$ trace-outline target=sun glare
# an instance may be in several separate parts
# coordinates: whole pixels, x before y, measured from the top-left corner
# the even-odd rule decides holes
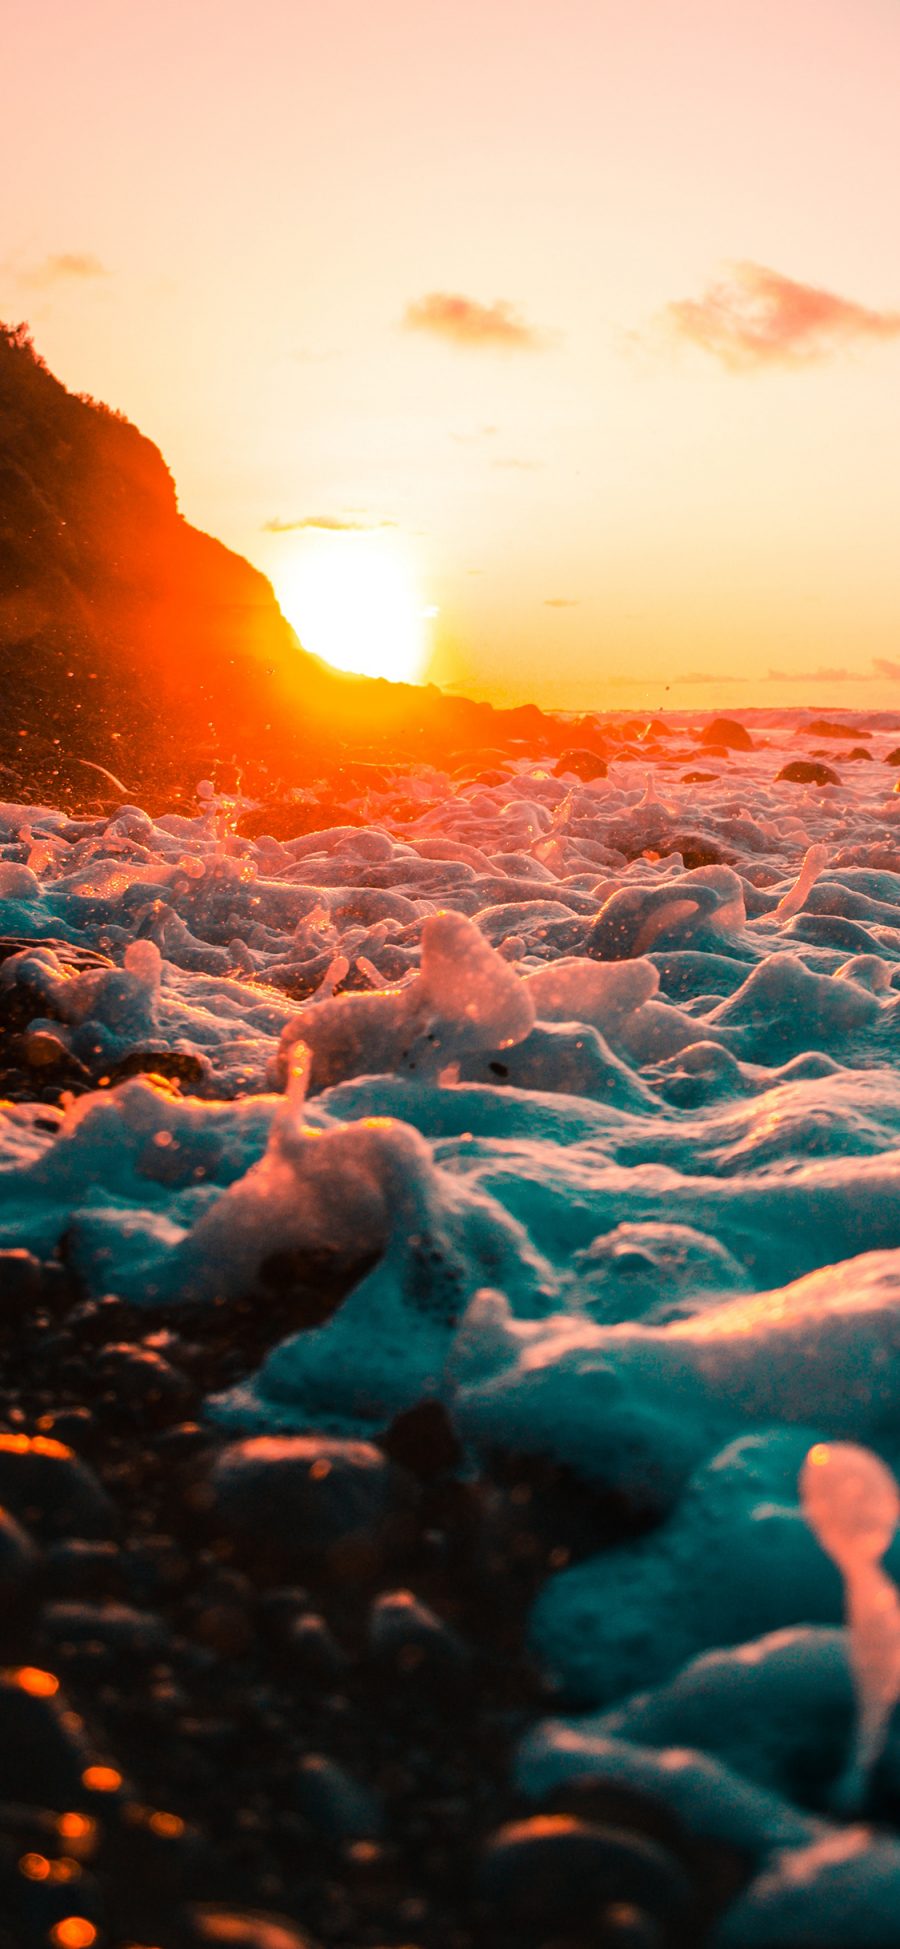
[[[427,654],[427,618],[436,612],[424,606],[413,564],[399,539],[366,532],[336,533],[316,532],[297,539],[291,556],[274,578],[280,604],[305,648],[341,670],[400,681],[416,681],[422,676]]]

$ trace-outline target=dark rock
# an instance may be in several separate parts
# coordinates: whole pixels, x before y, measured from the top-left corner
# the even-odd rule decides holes
[[[40,1563],[40,1555],[32,1540],[9,1512],[0,1507],[0,1605],[5,1610],[19,1606],[33,1586]]]
[[[855,746],[850,749],[841,755],[844,762],[853,761],[864,761],[873,762],[873,753],[861,746]]]
[[[73,1449],[79,1454],[89,1453],[96,1447],[97,1431],[95,1420],[89,1407],[72,1405],[52,1412],[40,1419],[38,1426],[39,1433]]]
[[[407,1589],[382,1593],[374,1603],[370,1614],[368,1636],[370,1655],[376,1663],[403,1680],[458,1677],[469,1669],[470,1657],[468,1648],[440,1618]]]
[[[380,1833],[385,1819],[380,1800],[335,1761],[321,1755],[308,1755],[301,1761],[296,1778],[297,1803],[305,1818],[324,1836],[335,1842],[375,1839]]]
[[[685,783],[706,782],[714,782],[718,778],[719,774],[713,772],[698,770],[694,770],[683,773],[681,782]]]
[[[833,738],[844,738],[852,733],[859,737],[871,737],[872,732],[825,718],[816,718],[798,730],[797,735]]]
[[[215,1461],[209,1474],[213,1521],[236,1543],[286,1566],[300,1566],[319,1561],[338,1573],[345,1566],[350,1576],[371,1574],[389,1548],[394,1521],[411,1507],[408,1479],[377,1449],[368,1443],[315,1436],[257,1437],[231,1444]]]
[[[96,1355],[96,1371],[101,1387],[105,1383],[116,1407],[126,1416],[137,1414],[148,1420],[181,1419],[193,1398],[193,1390],[188,1380],[158,1353],[149,1348],[122,1343],[102,1346]]]
[[[664,1918],[669,1927],[689,1909],[692,1885],[680,1864],[656,1843],[625,1830],[588,1823],[566,1815],[544,1815],[504,1826],[489,1839],[482,1859],[480,1882],[482,1896],[541,1941],[549,1928],[593,1927],[613,1904],[628,1904],[652,1917]]]
[[[147,1663],[164,1656],[170,1646],[170,1633],[160,1617],[119,1603],[96,1603],[58,1600],[44,1605],[38,1620],[38,1638],[42,1647],[46,1646],[54,1658],[64,1649],[98,1645],[112,1658]]]
[[[886,755],[884,762],[893,767],[900,766],[900,748],[899,746]]]
[[[116,1523],[114,1507],[93,1472],[65,1445],[47,1437],[0,1433],[0,1502],[21,1522],[42,1538],[109,1537]]]
[[[607,775],[608,767],[604,758],[594,751],[584,748],[572,748],[562,752],[553,769],[553,775],[558,778],[568,774],[574,774],[584,783]]]
[[[799,759],[790,762],[781,769],[776,776],[776,782],[790,782],[819,785],[840,784],[840,777],[833,769],[822,761],[811,759]]]
[[[41,1262],[25,1249],[11,1248],[0,1251],[0,1303],[5,1311],[23,1309],[40,1303],[42,1297]]]
[[[200,1904],[191,1910],[192,1930],[191,1949],[235,1949],[314,1949],[312,1939],[285,1918],[255,1910],[251,1912],[213,1904]]]
[[[281,1636],[282,1646],[296,1668],[326,1684],[336,1682],[347,1668],[350,1661],[331,1631],[325,1619],[318,1613],[308,1610],[295,1615],[285,1624]]]
[[[58,1599],[93,1599],[115,1592],[121,1585],[120,1556],[118,1548],[113,1542],[70,1540],[54,1543],[46,1551],[44,1585]]]
[[[0,1671],[0,1800],[54,1808],[85,1805],[84,1776],[92,1757],[81,1730],[68,1709],[54,1674],[38,1668],[27,1666]]]
[[[707,746],[721,746],[727,749],[746,750],[754,750],[753,741],[746,729],[740,722],[726,717],[717,717],[710,721],[698,734],[698,741]]]
[[[397,1415],[389,1427],[380,1444],[389,1457],[418,1477],[428,1479],[457,1467],[462,1457],[462,1448],[445,1407],[439,1401],[424,1401]]]

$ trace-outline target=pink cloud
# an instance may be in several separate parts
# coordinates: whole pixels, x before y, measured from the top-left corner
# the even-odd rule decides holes
[[[545,341],[542,336],[523,320],[512,305],[502,300],[486,305],[460,294],[433,292],[407,305],[403,320],[404,328],[430,333],[464,349],[539,350]]]
[[[669,302],[660,318],[669,335],[699,347],[733,371],[807,362],[824,357],[855,341],[900,338],[900,311],[875,310],[749,261],[733,265],[726,276],[710,284],[700,298]]]

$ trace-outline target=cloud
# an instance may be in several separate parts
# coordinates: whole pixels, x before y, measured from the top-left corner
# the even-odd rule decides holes
[[[806,669],[786,670],[769,667],[766,681],[775,683],[822,682],[834,683],[863,682],[871,681],[874,673],[852,669],[842,666],[820,666],[812,670]],[[900,667],[895,667],[900,676]]]
[[[511,304],[500,299],[488,306],[461,294],[433,292],[408,304],[402,322],[406,329],[428,332],[464,349],[540,350],[545,343],[544,336],[526,323]]]
[[[580,599],[561,597],[544,599],[543,606],[559,609],[566,609],[580,606]]]
[[[261,531],[274,534],[282,534],[304,530],[316,530],[332,532],[370,532],[375,529],[392,528],[398,526],[395,521],[387,519],[375,521],[324,515],[314,515],[301,518],[285,520],[275,517],[262,524]]]
[[[692,344],[716,358],[730,371],[744,371],[772,366],[804,364],[827,356],[856,341],[887,340],[900,337],[900,312],[872,309],[750,261],[732,265],[725,276],[709,285],[699,299],[674,300],[663,309],[659,321],[669,337]]]
[[[534,471],[543,466],[544,462],[513,456],[496,458],[490,463],[495,469],[517,471]]]
[[[19,274],[19,282],[37,289],[65,280],[87,280],[103,278],[109,275],[106,268],[97,257],[89,253],[72,253],[49,255],[40,265]]]
[[[900,663],[886,658],[873,658],[873,664],[874,672],[877,676],[900,681]]]

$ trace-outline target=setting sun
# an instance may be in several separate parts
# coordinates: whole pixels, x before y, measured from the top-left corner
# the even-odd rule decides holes
[[[402,681],[416,681],[421,677],[426,659],[426,618],[435,611],[425,608],[413,566],[399,539],[378,533],[315,531],[296,540],[290,558],[274,577],[279,602],[305,648],[341,670]]]

